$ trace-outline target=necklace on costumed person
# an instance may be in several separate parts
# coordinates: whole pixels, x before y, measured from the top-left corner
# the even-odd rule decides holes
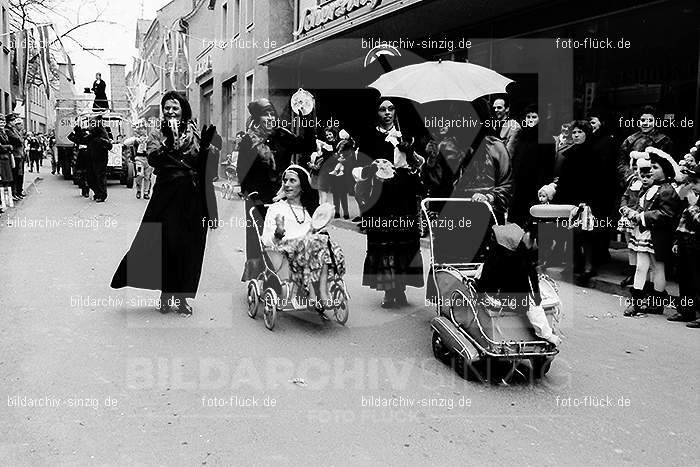
[[[289,202],[289,200],[287,200],[287,204],[288,204],[293,215],[297,223],[301,225],[305,222],[305,217],[306,211],[302,205],[302,218],[300,221],[294,210],[293,206]]]

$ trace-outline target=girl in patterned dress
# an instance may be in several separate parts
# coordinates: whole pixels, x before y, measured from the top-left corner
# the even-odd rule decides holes
[[[643,312],[643,305],[648,304],[646,311],[652,313],[663,313],[666,286],[665,263],[670,260],[673,237],[680,206],[680,199],[670,182],[676,177],[675,167],[669,158],[656,153],[651,153],[649,161],[640,160],[638,164],[641,178],[646,188],[641,192],[638,205],[635,209],[628,207],[620,212],[635,225],[630,246],[636,253],[636,268],[632,291],[632,302],[623,314],[626,316],[634,316]],[[643,289],[650,269],[654,288],[651,297],[645,297]],[[650,168],[646,167],[650,161]]]
[[[619,211],[622,215],[618,221],[617,230],[623,233],[627,244],[628,252],[628,259],[630,270],[628,276],[623,279],[620,284],[623,288],[632,284],[636,269],[636,252],[631,248],[632,236],[635,226],[623,213],[629,208],[634,209],[638,206],[640,193],[648,187],[643,187],[642,179],[639,173],[639,169],[638,160],[644,160],[643,164],[650,170],[650,162],[646,159],[647,154],[643,152],[639,152],[635,155],[636,150],[630,157],[630,166],[634,170],[633,175],[628,182],[627,187],[621,199]]]

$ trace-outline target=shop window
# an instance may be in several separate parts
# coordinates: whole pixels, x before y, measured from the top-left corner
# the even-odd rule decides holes
[[[231,151],[233,140],[238,129],[237,118],[237,91],[238,85],[236,75],[222,84],[222,136],[224,140],[224,151]]]

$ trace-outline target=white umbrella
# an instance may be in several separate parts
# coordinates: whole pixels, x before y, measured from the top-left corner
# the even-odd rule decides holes
[[[431,61],[402,67],[387,73],[381,76],[369,86],[380,91],[382,96],[406,98],[420,103],[447,100],[472,101],[485,95],[505,93],[507,85],[513,81],[490,69],[475,64],[450,61]]]

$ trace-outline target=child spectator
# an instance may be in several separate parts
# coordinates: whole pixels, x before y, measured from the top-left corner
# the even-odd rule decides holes
[[[653,182],[650,187],[641,193],[638,206],[634,209],[629,207],[623,213],[635,226],[631,248],[637,253],[637,262],[632,291],[632,304],[624,311],[624,316],[635,316],[644,313],[643,304],[649,303],[646,312],[659,314],[663,313],[666,294],[666,284],[665,265],[671,258],[673,235],[680,209],[680,198],[671,184],[676,175],[673,160],[666,154],[653,148],[648,148],[651,165],[650,171]],[[652,270],[653,291],[650,298],[644,296],[644,287],[649,270]]]
[[[628,181],[627,187],[621,199],[619,211],[622,215],[618,222],[618,230],[624,234],[628,249],[628,259],[630,270],[628,276],[621,281],[620,286],[627,287],[633,283],[636,269],[636,252],[631,248],[632,236],[635,225],[626,217],[625,212],[629,212],[628,208],[634,209],[638,206],[640,193],[643,188],[643,182],[640,173],[640,167],[639,162],[641,162],[645,172],[648,186],[643,189],[648,188],[652,182],[650,172],[649,172],[651,165],[648,160],[648,155],[646,152],[634,151],[630,155],[630,167],[633,171],[633,175]]]

